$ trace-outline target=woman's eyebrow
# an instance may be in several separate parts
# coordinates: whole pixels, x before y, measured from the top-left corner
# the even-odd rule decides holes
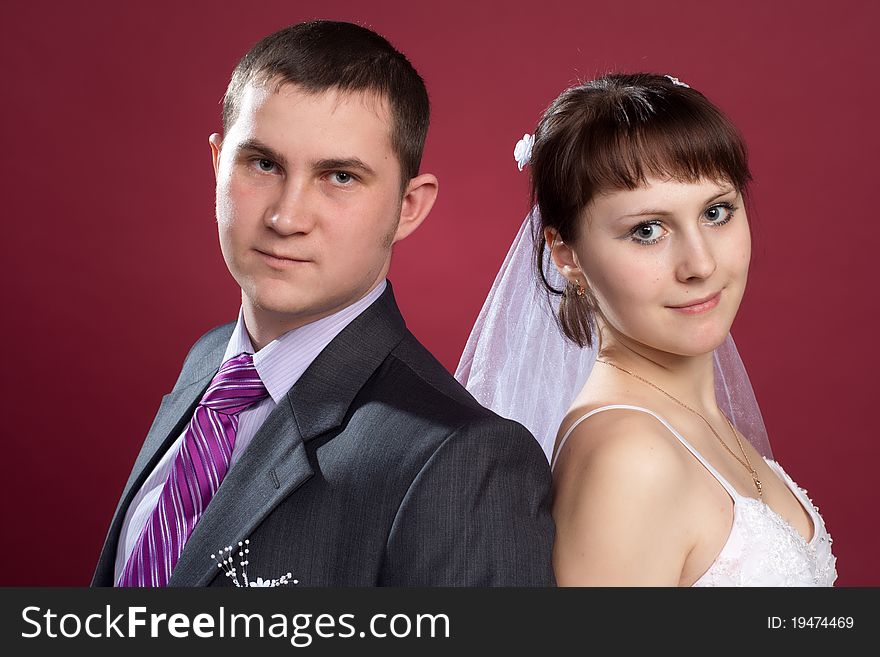
[[[638,212],[624,215],[620,216],[619,219],[624,219],[634,217],[653,215],[663,215],[663,216],[672,214],[669,210],[651,209],[645,209]]]
[[[707,200],[706,203],[707,204],[711,203],[721,197],[727,195],[736,191],[736,189],[732,187],[725,189]]]
[[[634,213],[625,214],[620,216],[617,220],[645,216],[665,216],[673,214],[673,213],[667,210],[647,208]],[[720,198],[736,191],[735,188],[731,187],[717,193],[708,199],[705,203],[707,205]]]

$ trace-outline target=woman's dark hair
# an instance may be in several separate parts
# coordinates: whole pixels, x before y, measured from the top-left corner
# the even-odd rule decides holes
[[[547,108],[537,127],[530,161],[532,205],[539,208],[541,223],[535,234],[535,260],[540,278],[548,294],[562,295],[558,316],[560,326],[567,337],[581,346],[592,344],[592,329],[598,307],[590,289],[580,297],[569,290],[557,290],[548,281],[544,270],[545,250],[544,228],[554,228],[563,241],[570,244],[577,240],[585,208],[597,194],[619,190],[632,190],[644,184],[648,177],[668,178],[684,182],[695,182],[702,179],[731,182],[740,192],[745,192],[750,176],[745,145],[739,132],[724,114],[700,93],[666,76],[638,72],[634,74],[611,74],[567,89]]]

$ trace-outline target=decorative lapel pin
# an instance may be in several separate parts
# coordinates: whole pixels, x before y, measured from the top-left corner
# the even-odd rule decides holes
[[[284,586],[292,582],[295,586],[300,581],[293,579],[290,572],[277,578],[267,579],[260,577],[253,579],[249,578],[247,570],[249,563],[249,539],[238,542],[238,553],[241,581],[239,577],[239,571],[234,564],[234,546],[228,546],[211,555],[211,559],[217,561],[218,568],[223,569],[226,577],[231,578],[236,587],[275,587]]]

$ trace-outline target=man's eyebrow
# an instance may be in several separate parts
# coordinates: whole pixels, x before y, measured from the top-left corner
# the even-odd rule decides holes
[[[347,157],[345,158],[329,158],[316,161],[313,165],[313,169],[321,171],[350,170],[355,170],[367,176],[375,176],[374,170],[361,160],[355,157]]]
[[[269,159],[278,164],[284,166],[286,163],[285,157],[261,141],[255,138],[251,138],[243,141],[235,147],[238,152],[245,151],[253,151],[265,156]]]
[[[672,214],[671,212],[665,210],[653,209],[645,209],[635,213],[623,215],[619,217],[619,220],[643,216],[664,216]],[[736,191],[732,186],[711,197],[705,202],[705,205],[710,204],[721,197]]]
[[[341,157],[339,158],[327,158],[316,161],[312,164],[312,168],[317,171],[355,170],[366,176],[375,176],[374,170],[357,157]],[[286,161],[284,156],[256,138],[248,138],[236,146],[237,152],[248,151],[255,152],[286,168]]]

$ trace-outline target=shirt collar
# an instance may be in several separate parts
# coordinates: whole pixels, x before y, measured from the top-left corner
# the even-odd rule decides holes
[[[254,366],[273,401],[278,404],[320,353],[345,327],[382,295],[388,283],[384,280],[360,300],[333,314],[285,333],[255,353],[244,322],[243,309],[239,311],[238,319],[224,354],[223,362],[242,353],[254,354]]]

